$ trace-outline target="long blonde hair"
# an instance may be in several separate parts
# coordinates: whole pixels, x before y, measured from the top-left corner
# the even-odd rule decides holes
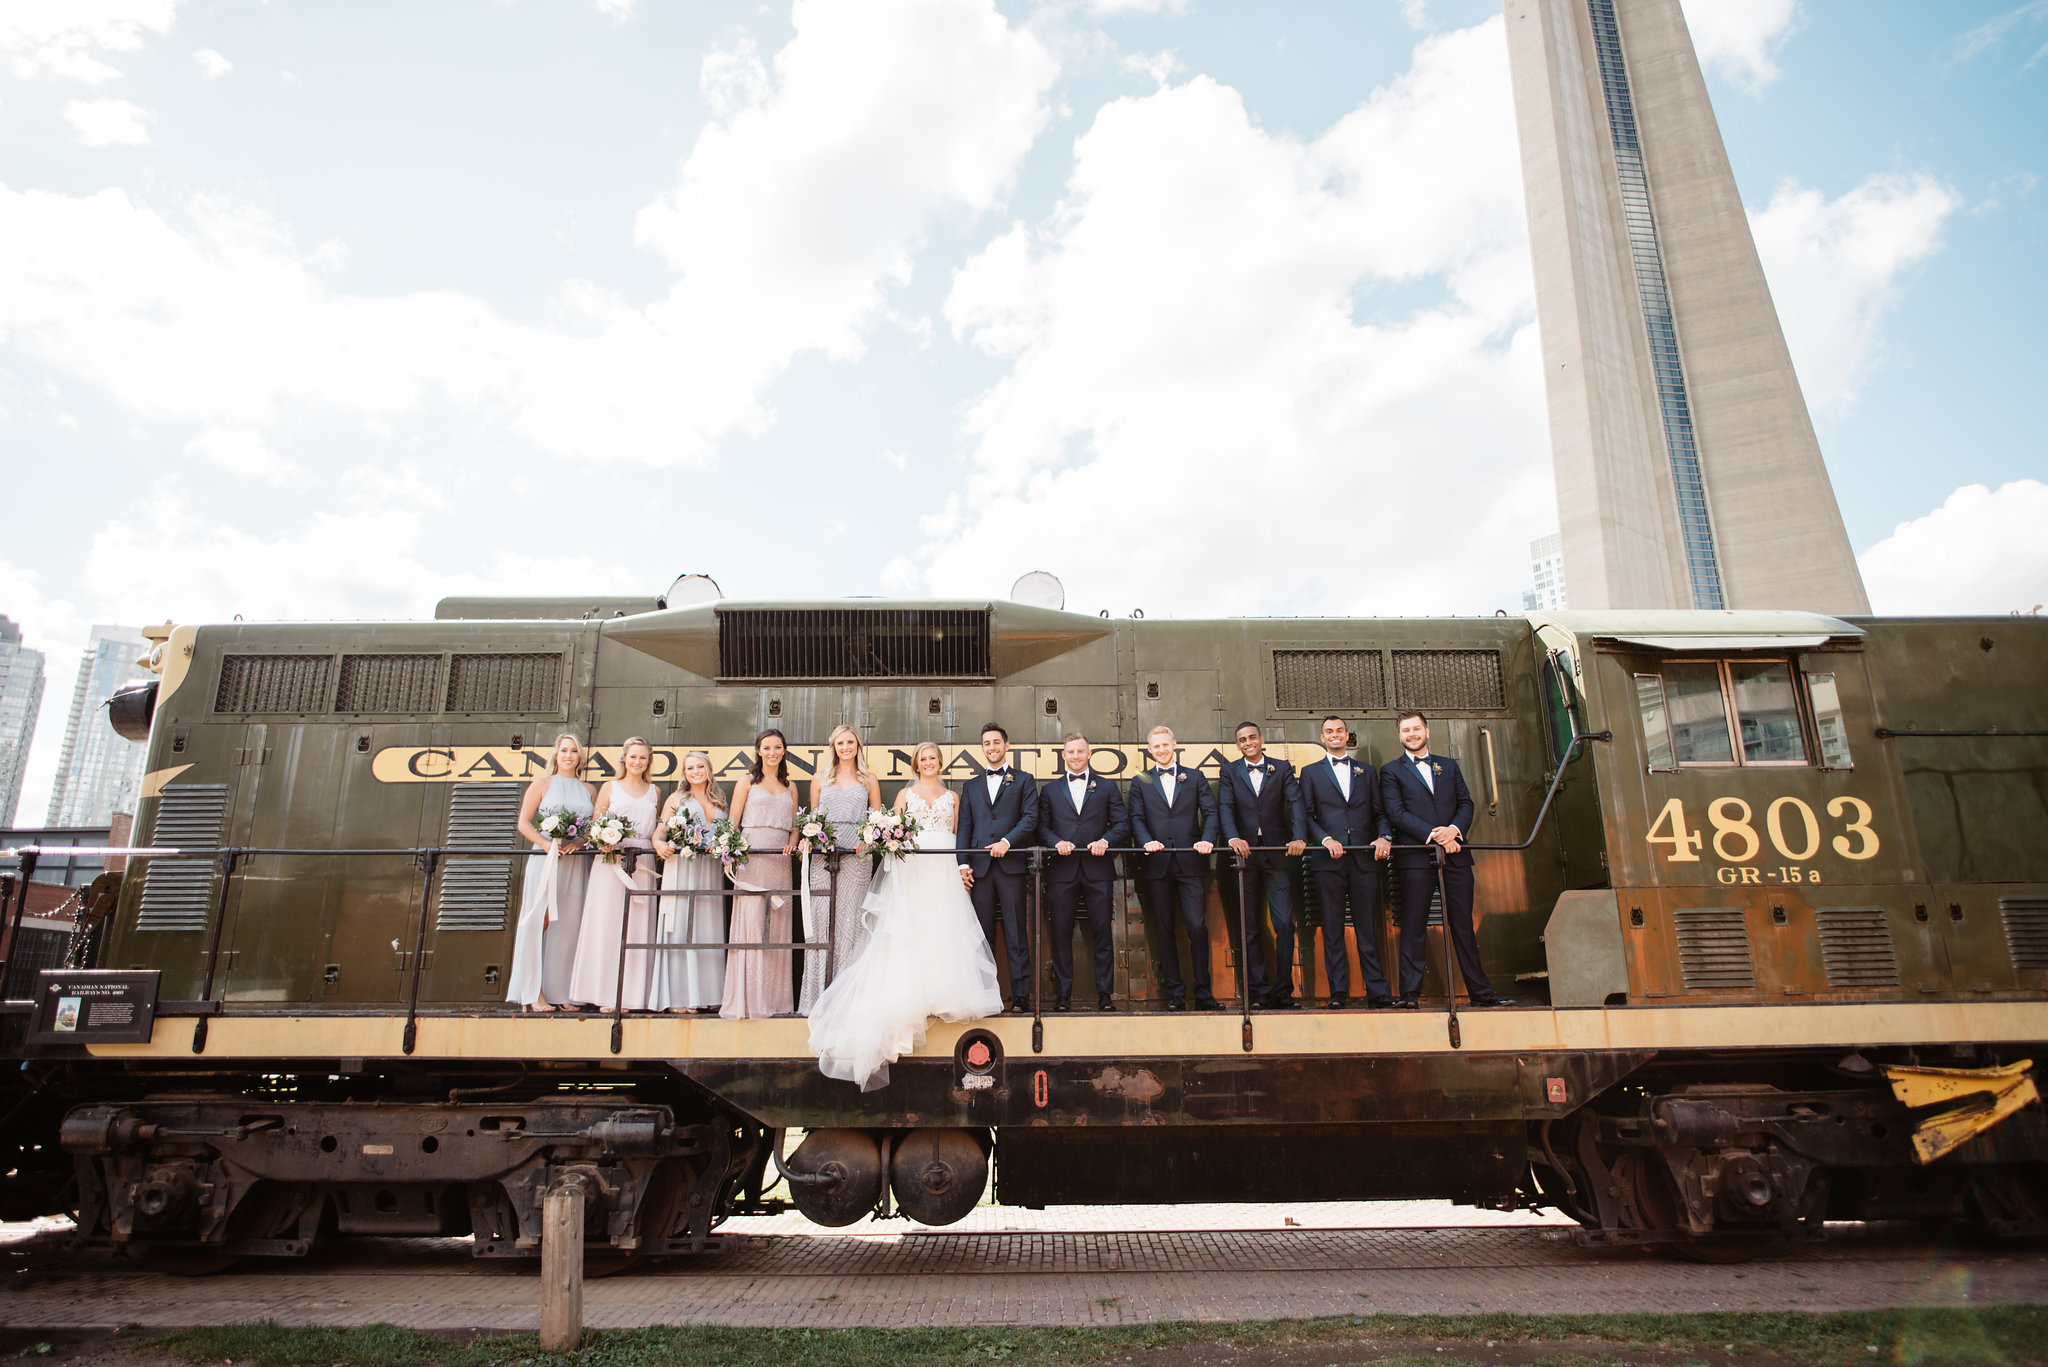
[[[587,760],[581,740],[576,734],[564,732],[559,734],[555,739],[551,753],[550,766],[550,778],[561,773],[559,762],[561,745],[565,740],[576,745],[580,763],[576,772],[567,776],[580,779],[582,770]]]
[[[713,812],[724,812],[727,808],[727,802],[715,777],[716,771],[708,754],[700,750],[693,750],[684,755],[678,769],[680,784],[679,791],[686,800],[692,791],[686,772],[687,763],[692,759],[702,760],[706,767],[708,776],[706,786]]]
[[[819,777],[826,787],[836,780],[839,761],[836,751],[836,741],[842,733],[853,737],[856,743],[856,753],[854,757],[854,772],[856,780],[864,786],[874,780],[865,763],[865,744],[857,729],[849,725],[841,724],[833,729],[828,738],[826,754],[822,761],[826,766]]]
[[[941,747],[935,742],[927,740],[921,742],[914,748],[912,756],[913,781],[921,781],[922,775],[919,767],[922,755],[928,748],[940,758],[940,773],[935,776],[943,781],[944,753]]]

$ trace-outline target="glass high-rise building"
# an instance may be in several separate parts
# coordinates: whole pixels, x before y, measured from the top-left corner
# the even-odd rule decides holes
[[[0,615],[0,828],[13,825],[44,687],[44,657],[40,652],[23,647],[20,628],[5,615]]]
[[[135,812],[146,756],[146,745],[123,738],[112,729],[104,703],[125,683],[150,676],[137,662],[150,648],[140,632],[130,628],[94,625],[78,673],[46,822],[51,827],[106,826],[115,812]]]

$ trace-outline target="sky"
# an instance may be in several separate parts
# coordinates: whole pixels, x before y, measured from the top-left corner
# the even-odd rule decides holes
[[[266,0],[0,0],[0,465],[7,490],[0,601],[51,670],[22,812],[45,804],[72,675],[92,622],[425,617],[446,593],[659,593],[679,573],[710,573],[732,598],[1001,595],[1028,570],[1059,575],[1071,609],[1155,615],[1484,613],[1519,608],[1532,540],[1557,528],[1519,167],[1500,7],[1480,0],[795,0],[439,0],[434,4]],[[2048,0],[1687,0],[1685,11],[1872,603],[1879,612],[2012,612],[2048,599],[2048,470],[2035,405],[2048,343]]]

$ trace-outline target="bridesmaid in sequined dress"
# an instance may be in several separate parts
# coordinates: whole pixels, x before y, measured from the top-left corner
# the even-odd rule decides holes
[[[881,808],[879,783],[866,766],[862,738],[852,726],[840,725],[831,732],[827,747],[834,760],[831,772],[812,781],[811,805],[822,810],[835,825],[838,848],[851,852],[841,856],[827,911],[825,898],[813,896],[813,907],[825,911],[823,925],[805,927],[805,941],[829,940],[833,947],[829,956],[824,951],[806,951],[799,1011],[807,1015],[831,979],[849,965],[869,937],[861,912],[869,886],[872,866],[866,847],[858,843],[860,827],[870,811]],[[821,877],[818,866],[822,861],[813,855],[813,882],[816,887]]]
[[[760,894],[734,897],[721,1016],[730,1019],[765,1017],[790,1013],[793,1007],[791,951],[747,948],[750,944],[791,942],[792,856],[795,852],[794,822],[796,794],[787,777],[786,741],[781,730],[770,728],[756,736],[756,761],[734,789],[731,812],[748,837],[752,855],[733,877],[736,892]]]

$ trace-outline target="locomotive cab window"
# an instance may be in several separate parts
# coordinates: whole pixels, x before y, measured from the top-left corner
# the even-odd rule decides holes
[[[1794,766],[1813,762],[1799,698],[1799,675],[1788,660],[1667,660],[1658,671],[1633,674],[1648,769],[1657,770],[1712,766]],[[1832,675],[1805,675],[1810,705],[1822,743],[1823,762],[1830,767],[1847,767],[1847,746]]]

